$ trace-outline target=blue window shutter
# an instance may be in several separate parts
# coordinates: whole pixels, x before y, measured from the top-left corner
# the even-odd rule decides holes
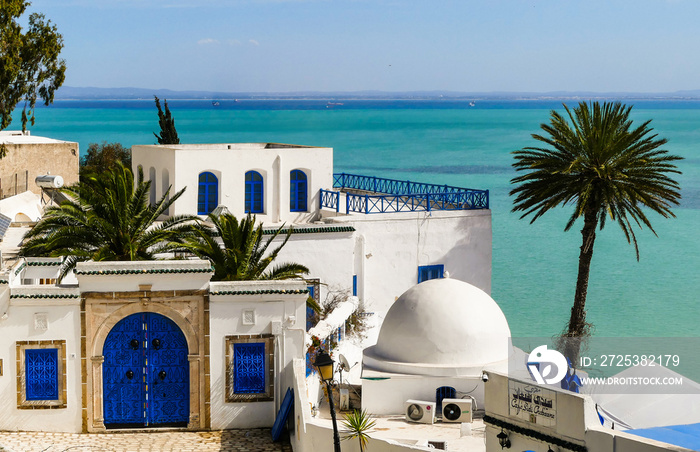
[[[25,356],[26,394],[26,400],[58,400],[59,381],[58,368],[58,349],[52,348],[50,349],[25,349]]]
[[[238,343],[234,344],[234,393],[239,394],[253,394],[266,392],[266,366],[265,343]]]
[[[264,197],[263,186],[263,178],[257,171],[248,171],[245,176],[245,213],[263,213],[263,201]]]
[[[218,190],[219,190],[217,177],[212,173],[208,172],[204,172],[199,174],[198,197],[197,211],[199,215],[206,215],[213,211],[218,205]]]
[[[444,265],[432,265],[428,266],[418,266],[418,283],[432,279],[442,278],[444,273]]]
[[[307,180],[306,174],[300,170],[293,170],[290,174],[290,212],[303,212],[307,211],[307,199],[308,195]]]

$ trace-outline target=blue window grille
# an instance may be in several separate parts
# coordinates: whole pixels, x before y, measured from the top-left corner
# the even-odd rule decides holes
[[[257,394],[266,392],[266,368],[265,343],[259,342],[253,343],[238,343],[234,344],[234,394]]]
[[[456,389],[452,387],[447,386],[443,386],[436,389],[436,415],[442,416],[442,403],[443,399],[448,398],[448,399],[452,398],[456,398]]]
[[[59,396],[58,353],[58,349],[53,348],[49,349],[25,349],[26,399],[27,400],[58,400]]]
[[[293,170],[290,174],[290,212],[307,212],[307,199],[308,195],[307,176],[302,170]]]
[[[204,172],[199,174],[198,199],[198,215],[206,215],[213,211],[218,205],[218,179],[212,172]]]
[[[263,213],[263,178],[257,171],[248,171],[245,176],[245,213]]]
[[[437,279],[443,277],[444,269],[444,265],[432,265],[428,266],[418,266],[418,283],[432,279]]]

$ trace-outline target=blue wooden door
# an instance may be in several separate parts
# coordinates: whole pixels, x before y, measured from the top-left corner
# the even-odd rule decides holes
[[[108,428],[155,426],[186,426],[189,418],[189,375],[188,350],[184,335],[173,321],[161,315],[153,313],[138,313],[122,319],[109,333],[104,345],[103,354],[105,359],[103,365],[104,421]]]
[[[173,425],[187,422],[189,413],[189,368],[187,344],[184,335],[173,321],[163,316],[150,313],[147,317],[147,326],[146,335],[148,346],[148,355],[146,369],[147,381],[151,383],[148,387],[149,400],[147,415],[149,424],[168,424]]]

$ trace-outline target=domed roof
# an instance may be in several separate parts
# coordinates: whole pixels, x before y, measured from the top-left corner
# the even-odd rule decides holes
[[[482,290],[468,283],[447,278],[426,281],[411,288],[401,295],[388,311],[380,330],[377,344],[364,350],[363,364],[372,369],[388,372],[424,375],[479,375],[486,366],[507,361],[511,351],[509,326],[503,313],[494,300]]]

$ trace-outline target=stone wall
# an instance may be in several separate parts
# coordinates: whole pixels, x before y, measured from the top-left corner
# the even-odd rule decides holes
[[[36,185],[35,178],[40,175],[60,175],[64,180],[64,185],[68,186],[77,182],[79,174],[79,144],[74,142],[50,141],[52,142],[32,143],[6,144],[7,150],[6,156],[0,160],[0,199],[24,192],[28,190],[41,195],[41,188]]]

